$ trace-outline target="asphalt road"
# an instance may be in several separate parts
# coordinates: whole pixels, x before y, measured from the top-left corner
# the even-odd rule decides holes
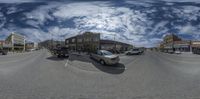
[[[88,56],[76,55],[72,55],[67,59],[59,59],[53,56],[46,50],[39,51],[26,53],[3,56],[0,56],[0,99],[200,99],[200,56],[187,54],[185,55],[174,55],[156,52],[148,51],[143,55],[130,56],[120,55],[120,63],[115,66],[103,66],[93,60],[89,59]]]

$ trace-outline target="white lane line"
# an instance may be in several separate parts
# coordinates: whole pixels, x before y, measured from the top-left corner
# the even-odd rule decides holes
[[[68,58],[66,64],[65,62],[65,67],[69,66],[68,65],[68,60],[69,62]]]

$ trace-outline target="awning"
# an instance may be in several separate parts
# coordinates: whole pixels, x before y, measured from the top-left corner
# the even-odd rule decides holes
[[[174,48],[187,48],[191,46],[188,45],[174,45]]]

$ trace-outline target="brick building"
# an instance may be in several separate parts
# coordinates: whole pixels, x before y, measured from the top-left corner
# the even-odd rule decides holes
[[[132,45],[127,44],[125,43],[109,40],[101,40],[100,37],[100,33],[85,32],[85,33],[75,36],[68,38],[65,40],[65,46],[69,48],[71,50],[76,51],[80,51],[78,50],[83,51],[90,52],[95,51],[99,49],[109,50],[113,50],[114,49],[120,51],[125,51],[130,49],[131,47],[132,49]]]
[[[195,54],[200,54],[200,41],[192,41],[191,46],[192,48],[192,52]]]
[[[98,33],[87,32],[83,33],[83,34],[72,37],[69,38],[65,40],[65,46],[69,48],[70,50],[77,51],[79,50],[84,51],[94,51],[98,49],[99,49],[100,41],[100,34]]]

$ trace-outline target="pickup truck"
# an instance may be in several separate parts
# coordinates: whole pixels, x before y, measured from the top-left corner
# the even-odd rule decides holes
[[[4,50],[5,49],[0,49],[0,54],[5,55],[7,55],[8,51]]]
[[[58,57],[68,57],[69,55],[68,48],[64,47],[59,47],[61,48],[57,48],[53,50],[54,55],[56,55]]]

